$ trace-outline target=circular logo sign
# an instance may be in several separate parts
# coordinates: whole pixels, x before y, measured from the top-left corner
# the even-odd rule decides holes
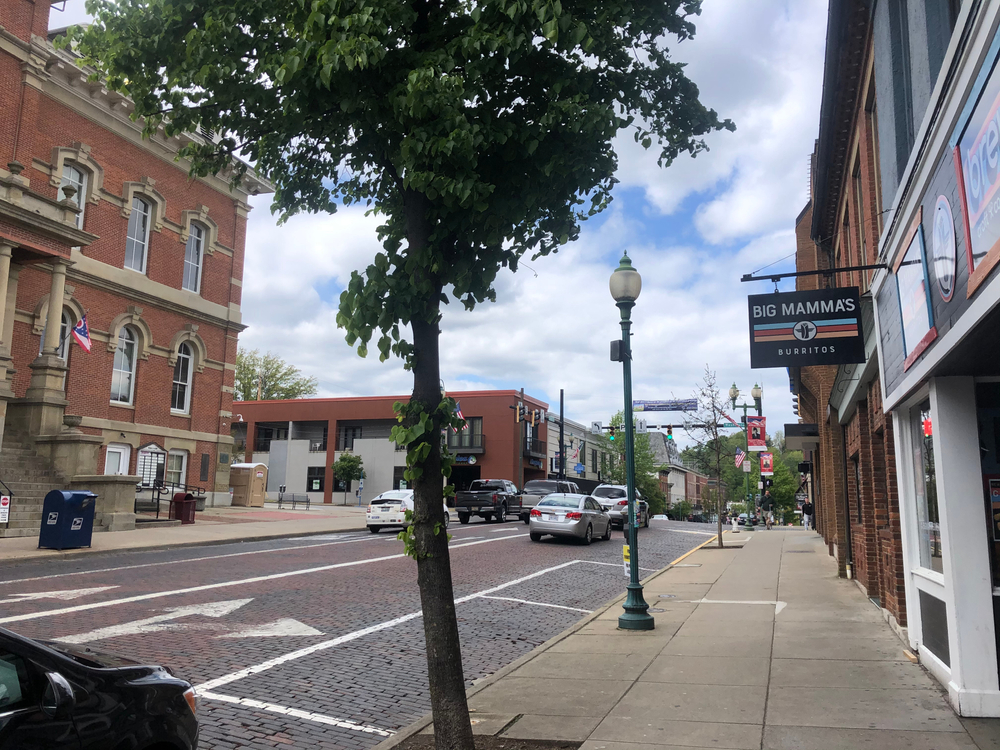
[[[950,301],[954,291],[957,257],[955,231],[952,210],[949,202],[944,195],[940,195],[937,199],[933,220],[932,257],[932,264],[940,295],[944,301]]]
[[[793,333],[796,339],[803,341],[808,341],[814,338],[817,333],[817,327],[812,322],[802,321],[803,322],[796,323],[793,329]]]

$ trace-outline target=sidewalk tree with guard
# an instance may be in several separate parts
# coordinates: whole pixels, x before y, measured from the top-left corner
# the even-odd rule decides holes
[[[415,377],[411,400],[400,408],[396,441],[407,446],[407,479],[415,488],[413,539],[423,614],[436,745],[439,750],[469,750],[473,747],[443,514],[443,478],[453,461],[441,445],[441,432],[458,419],[440,387],[439,342],[442,306],[454,298],[467,309],[496,298],[495,279],[503,267],[515,272],[523,255],[545,256],[579,236],[580,222],[608,207],[618,165],[614,139],[624,130],[666,166],[682,153],[695,155],[707,148],[702,136],[734,125],[703,105],[681,62],[672,60],[665,42],[691,38],[699,0],[332,0],[89,0],[94,24],[67,37],[109,88],[129,94],[146,135],[212,132],[215,138],[192,140],[179,151],[195,175],[223,173],[237,183],[248,166],[232,159],[240,154],[275,186],[273,209],[284,220],[300,212],[335,212],[340,205],[362,203],[383,220],[377,232],[384,248],[362,272],[354,272],[341,298],[337,321],[362,357],[373,341],[383,361],[395,355]]]

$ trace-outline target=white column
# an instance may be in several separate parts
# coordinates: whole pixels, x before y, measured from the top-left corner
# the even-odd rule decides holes
[[[51,355],[56,356],[59,349],[67,264],[61,261],[54,261],[53,266],[47,315],[43,355]]]
[[[952,703],[962,716],[1000,716],[1000,695],[993,609],[992,573],[988,546],[989,532],[983,494],[974,381],[973,377],[944,377],[931,380],[930,389],[936,479],[943,548],[943,570],[945,583],[951,665],[951,681],[948,686]]]

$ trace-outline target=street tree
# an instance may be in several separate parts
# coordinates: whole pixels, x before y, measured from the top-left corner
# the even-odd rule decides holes
[[[333,473],[336,480],[341,481],[344,485],[344,505],[347,505],[347,493],[351,482],[358,481],[364,477],[363,460],[361,456],[344,451],[337,459],[332,466]]]
[[[317,391],[317,378],[303,376],[299,370],[276,355],[269,352],[263,354],[257,349],[238,348],[236,366],[234,399],[240,401],[291,399],[314,395]]]
[[[697,88],[667,49],[667,41],[690,39],[700,0],[242,0],[88,0],[94,23],[70,39],[110,88],[129,94],[147,135],[208,131],[216,135],[181,148],[194,176],[225,172],[237,181],[249,167],[232,159],[244,155],[275,187],[273,208],[283,220],[299,212],[334,212],[340,205],[362,203],[383,220],[377,231],[383,248],[365,270],[353,273],[341,298],[337,321],[362,357],[374,342],[382,361],[397,355],[414,377],[413,395],[400,408],[394,439],[408,447],[407,471],[416,491],[412,539],[422,606],[436,747],[469,750],[472,742],[442,507],[442,475],[450,472],[451,457],[441,449],[440,431],[455,422],[453,405],[440,390],[439,341],[442,307],[453,297],[468,309],[496,297],[494,281],[503,267],[515,272],[523,255],[544,256],[578,237],[581,221],[607,208],[616,179],[615,138],[623,131],[654,152],[659,166],[705,150],[704,134],[734,126],[700,103]]]
[[[722,534],[722,517],[725,507],[725,493],[723,489],[723,464],[728,455],[726,442],[719,426],[726,417],[724,400],[717,383],[716,373],[706,365],[703,377],[693,394],[697,402],[697,409],[692,416],[685,418],[685,426],[689,435],[700,449],[698,453],[700,460],[698,468],[716,482],[714,491],[709,494],[709,500],[714,503],[718,530],[717,544],[720,548],[724,546]]]

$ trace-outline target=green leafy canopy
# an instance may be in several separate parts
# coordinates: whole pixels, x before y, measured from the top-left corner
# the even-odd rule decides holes
[[[469,308],[495,297],[494,281],[501,267],[516,269],[523,254],[545,255],[579,236],[579,222],[608,206],[618,160],[611,141],[624,128],[647,149],[655,146],[661,166],[685,152],[694,155],[705,149],[704,134],[734,125],[700,103],[697,89],[664,46],[667,35],[683,41],[695,32],[689,17],[701,11],[696,0],[200,0],[87,0],[94,24],[68,38],[111,88],[128,93],[147,133],[177,134],[207,128],[218,134],[214,142],[191,143],[182,150],[196,176],[228,171],[236,154],[245,157],[275,186],[274,209],[284,219],[299,212],[335,212],[340,204],[362,203],[385,219],[378,231],[384,248],[362,274],[355,271],[341,299],[337,321],[363,356],[374,335],[383,361],[393,352],[411,364],[412,349],[399,328],[417,318],[435,324],[449,292]],[[412,228],[415,212],[425,227],[426,242],[413,242]],[[248,167],[240,163],[232,177],[237,182]]]

